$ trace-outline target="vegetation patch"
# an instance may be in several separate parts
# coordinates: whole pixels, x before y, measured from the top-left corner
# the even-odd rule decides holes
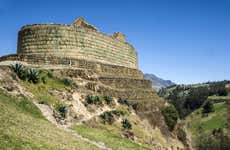
[[[130,104],[127,99],[118,98],[118,103],[123,104],[121,105],[125,105],[129,107],[130,105]]]
[[[18,64],[18,63],[14,65],[11,65],[11,67],[14,72],[19,78],[19,79],[24,80],[26,80],[26,76],[27,77],[25,68],[22,64]]]
[[[178,112],[181,119],[183,119],[188,115],[194,111],[202,106],[208,98],[219,97],[227,96],[228,94],[228,90],[226,86],[230,81],[220,81],[218,82],[209,82],[201,84],[193,85],[178,85],[172,88],[161,89],[158,93],[159,96],[163,97],[169,101],[169,103],[173,104],[176,108]]]
[[[149,149],[145,147],[134,142],[129,140],[130,139],[124,138],[123,138],[110,132],[109,130],[98,128],[94,128],[88,127],[84,125],[79,125],[81,126],[74,126],[73,129],[77,131],[80,134],[85,137],[98,142],[102,142],[106,144],[108,146],[113,149],[120,150],[129,150],[127,149],[134,150],[145,150]]]
[[[122,127],[127,130],[133,129],[132,128],[132,126],[129,120],[127,119],[123,119],[122,122]]]
[[[40,104],[41,103],[46,104],[52,106],[53,106],[60,103],[59,97],[58,99],[55,95],[54,95],[49,92],[50,91],[56,90],[58,89],[59,91],[63,90],[67,90],[72,87],[70,87],[64,84],[63,79],[60,79],[56,77],[52,74],[52,76],[48,74],[51,74],[49,70],[41,70],[39,75],[41,78],[42,82],[39,82],[35,84],[31,84],[31,83],[26,81],[22,81],[21,84],[29,90],[29,92],[33,93],[33,94]]]
[[[27,79],[28,77],[28,82],[36,84],[39,82],[40,78],[41,71],[38,71],[32,68],[30,68],[29,70],[28,68]]]
[[[68,108],[65,104],[61,103],[57,104],[56,103],[55,110],[57,111],[61,118],[62,119],[66,118],[68,110]]]
[[[179,117],[178,113],[176,109],[173,105],[168,105],[170,106],[165,106],[167,107],[163,108],[162,113],[165,119],[165,121],[169,129],[172,131],[177,123],[177,121]]]
[[[211,101],[207,100],[202,107],[202,113],[205,114],[212,112],[216,111],[214,109],[213,103]]]
[[[212,133],[202,133],[197,137],[196,142],[196,149],[203,150],[228,150],[230,146],[230,136],[225,133],[224,133],[223,129],[220,128],[212,130]]]
[[[211,112],[207,117],[204,117],[201,112],[202,112],[202,110],[201,108],[197,110],[186,118],[186,124],[187,128],[191,131],[194,137],[196,137],[202,132],[206,133],[210,133],[212,130],[220,128],[229,128],[229,121],[228,117],[229,113],[229,106],[224,102],[220,103],[213,104],[214,106],[215,112]]]
[[[98,149],[97,147],[81,140],[70,134],[66,132],[52,124],[43,117],[40,111],[30,100],[26,98],[21,96],[15,97],[7,95],[0,91],[0,107],[1,105],[0,114],[0,149],[4,150],[7,149],[26,149],[45,150],[68,149],[90,150],[94,150]]]
[[[105,103],[108,105],[114,105],[114,99],[112,97],[108,96],[104,96]]]
[[[112,125],[110,124],[114,123],[115,119],[113,113],[111,111],[108,111],[104,112],[104,113],[100,115],[100,117],[105,125],[107,122],[108,124]]]
[[[86,104],[87,105],[88,104],[101,105],[102,107],[104,99],[103,98],[98,96],[88,95],[86,98],[85,102],[86,101],[85,105]]]
[[[115,102],[114,104],[114,99],[112,97],[108,96],[99,96],[95,95],[97,96],[92,95],[88,95],[85,100],[85,106],[87,106],[89,104],[93,105],[92,104],[99,106],[104,106],[102,105],[106,104],[110,106],[114,106]]]

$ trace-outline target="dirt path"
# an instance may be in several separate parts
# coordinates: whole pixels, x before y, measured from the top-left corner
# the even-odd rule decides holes
[[[81,100],[81,96],[78,92],[74,92],[76,93],[73,93],[72,98],[73,96],[73,101],[72,103],[74,110],[77,114],[81,115],[84,117],[78,122],[81,123],[85,121],[89,121],[88,120],[92,119],[92,118],[100,115],[106,111],[110,111],[114,109],[109,108],[111,107],[105,106],[101,108],[97,108],[99,109],[95,110],[95,112],[89,112],[82,102]]]
[[[40,109],[44,117],[52,123],[54,124],[65,131],[70,133],[76,137],[82,140],[90,143],[102,149],[108,150],[112,150],[112,149],[106,146],[103,142],[99,142],[93,141],[87,138],[83,137],[75,131],[72,130],[68,128],[68,126],[58,124],[56,120],[53,115],[53,110],[48,106],[43,104],[39,104],[35,102],[34,102],[36,106]]]

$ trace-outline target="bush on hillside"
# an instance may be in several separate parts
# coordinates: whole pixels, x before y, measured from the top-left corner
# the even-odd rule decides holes
[[[165,106],[167,107],[163,108],[162,113],[165,119],[165,121],[169,129],[170,130],[172,131],[177,123],[177,121],[179,117],[178,113],[176,109],[173,105],[168,105],[170,106]]]
[[[132,129],[132,126],[129,120],[127,119],[123,119],[122,122],[122,126],[123,128],[128,130]]]
[[[127,99],[118,98],[118,103],[121,103],[119,104],[130,106],[130,105]]]
[[[108,111],[107,111],[102,114],[100,116],[104,124],[109,123],[107,124],[112,124],[115,120],[112,112]]]
[[[67,86],[73,86],[74,84],[74,82],[72,80],[65,78],[63,80],[64,85]]]
[[[213,129],[216,130],[211,133],[200,133],[199,137],[196,140],[196,148],[199,150],[229,150],[230,144],[230,137],[224,133],[222,129]]]
[[[47,74],[47,75],[49,78],[53,78],[53,73],[49,71]]]
[[[112,110],[111,112],[115,115],[119,117],[122,116],[126,115],[125,114],[125,112],[121,110]]]
[[[103,105],[103,98],[98,96],[88,95],[86,99],[86,103],[89,104],[102,105]]]
[[[209,100],[207,100],[204,104],[202,108],[202,112],[203,114],[212,112],[216,111],[214,109],[213,103]]]
[[[18,79],[25,80],[26,80],[26,76],[27,78],[25,67],[21,64],[17,63],[13,65],[11,65],[12,70],[16,73],[16,75],[20,78]]]
[[[112,105],[114,102],[113,98],[109,96],[104,96],[105,103],[108,105]]]
[[[46,77],[44,75],[41,79],[43,84],[46,84],[47,82]]]
[[[66,118],[68,110],[67,106],[66,105],[61,103],[62,104],[57,104],[56,107],[55,107],[58,112],[61,116],[62,118]]]
[[[178,128],[177,133],[177,137],[182,143],[186,144],[187,140],[186,142],[187,138],[186,133],[183,128],[179,127],[181,128]]]
[[[40,77],[39,77],[41,72],[36,70],[32,68],[31,67],[28,71],[27,75],[28,79],[28,81],[34,83],[35,84],[39,82]]]

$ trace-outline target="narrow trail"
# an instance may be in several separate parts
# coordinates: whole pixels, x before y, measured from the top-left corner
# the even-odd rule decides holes
[[[88,111],[84,105],[80,100],[80,96],[81,97],[79,93],[78,92],[74,92],[72,96],[74,101],[72,103],[73,107],[77,114],[82,114],[80,115],[84,116],[80,121],[79,119],[79,124],[85,121],[87,121],[93,118],[94,117],[99,116],[105,112],[108,111],[115,110],[115,108],[113,109],[107,106],[102,107],[104,108],[99,108],[99,109],[92,113]]]
[[[39,104],[35,102],[34,103],[41,111],[44,117],[52,123],[56,125],[58,127],[62,129],[71,134],[77,138],[78,138],[89,143],[94,145],[102,149],[109,150],[113,150],[107,146],[102,142],[99,142],[93,141],[87,138],[83,137],[75,131],[68,128],[68,126],[58,124],[55,118],[54,118],[52,109],[48,106],[43,104]]]
[[[15,95],[21,94],[28,98],[30,98],[32,101],[38,108],[42,113],[43,116],[49,121],[53,124],[65,131],[69,133],[77,138],[78,138],[89,143],[94,145],[101,149],[108,150],[113,150],[107,146],[102,142],[99,142],[93,141],[87,138],[83,137],[75,131],[70,129],[69,126],[70,128],[71,124],[63,125],[61,125],[58,123],[53,115],[53,110],[48,105],[36,103],[38,102],[34,100],[34,95],[31,93],[27,91],[27,90],[14,80],[10,79],[6,72],[1,72],[0,75],[0,81],[4,79],[5,80],[9,81],[11,81],[6,84],[9,84],[14,85],[15,90],[11,91],[9,91],[3,87],[2,86],[1,84],[0,89],[2,89],[6,92],[10,94]],[[13,63],[11,62],[9,62],[9,64],[4,63],[0,63],[0,67],[2,65],[8,65]],[[6,76],[6,78],[3,77]],[[89,118],[91,118],[90,116]]]

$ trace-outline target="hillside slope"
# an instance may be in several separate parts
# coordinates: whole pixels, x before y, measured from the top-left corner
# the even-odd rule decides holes
[[[83,141],[68,133],[63,130],[52,124],[47,120],[43,117],[39,109],[29,100],[22,96],[16,97],[5,94],[0,90],[0,108],[1,106],[0,113],[0,149],[45,149],[43,150],[52,149],[76,149],[83,150],[100,149],[95,146],[89,143]]]
[[[0,87],[6,94],[2,96],[1,103],[5,107],[0,111],[9,110],[9,113],[1,112],[1,114],[4,114],[1,120],[1,134],[7,136],[2,136],[3,145],[6,143],[5,147],[13,147],[18,145],[25,149],[35,148],[52,149],[76,149],[76,147],[80,149],[97,149],[98,147],[108,149],[116,149],[120,150],[131,149],[135,150],[144,149],[158,149],[163,150],[173,147],[183,149],[183,145],[172,132],[169,131],[160,110],[166,103],[153,92],[152,100],[141,101],[141,104],[136,101],[129,101],[125,99],[98,94],[94,89],[99,88],[112,88],[98,81],[97,75],[90,73],[86,70],[78,69],[73,70],[69,69],[52,69],[36,68],[32,71],[30,66],[25,67],[26,71],[32,74],[27,74],[26,79],[20,79],[18,74],[13,71],[9,66],[0,66]],[[6,105],[4,103],[11,100],[17,101],[22,98],[26,100],[26,104],[22,104],[22,109],[20,103]],[[70,77],[62,73],[72,73],[69,71],[74,71],[76,77]],[[33,83],[32,79],[36,79],[36,72],[39,73],[38,77],[38,82]],[[6,120],[11,120],[12,124],[3,121]],[[40,110],[45,115],[46,119],[42,116]],[[76,134],[80,134],[83,138],[79,138]],[[13,107],[20,107],[19,111]],[[28,106],[32,109],[23,108]],[[33,117],[34,110],[36,115]],[[12,139],[11,143],[7,141]],[[5,101],[3,99],[11,99]]]
[[[230,120],[229,116],[230,104],[229,104],[225,102],[222,102],[218,103],[214,103],[214,109],[215,111],[208,114],[209,115],[204,115],[202,112],[202,108],[198,109],[185,118],[185,124],[187,131],[191,134],[191,138],[193,142],[193,147],[204,147],[208,148],[208,144],[209,145],[213,148],[209,148],[212,149],[225,149],[230,146],[230,139],[229,135],[230,131]],[[221,143],[223,147],[221,148],[216,144],[214,143]],[[223,138],[225,142],[221,142],[217,140],[222,140]],[[221,135],[216,135],[216,134],[220,134]]]

